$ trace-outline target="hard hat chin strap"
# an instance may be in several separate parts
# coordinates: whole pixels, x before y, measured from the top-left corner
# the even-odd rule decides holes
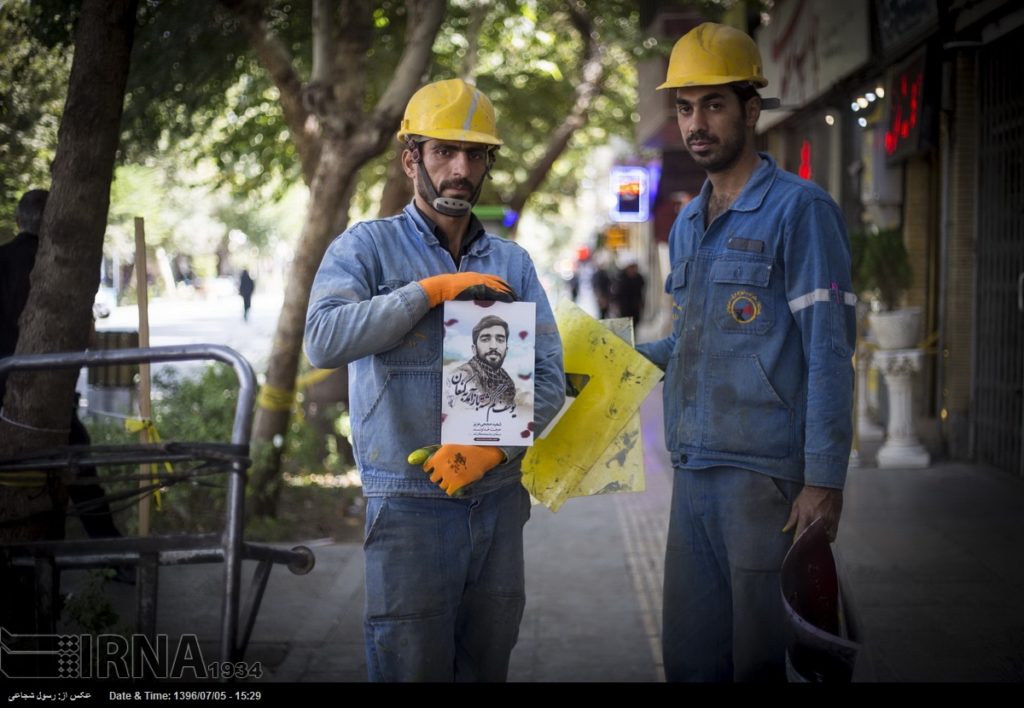
[[[463,216],[471,210],[479,195],[480,186],[478,186],[470,201],[452,198],[443,197],[439,195],[421,160],[418,163],[419,175],[427,200],[438,213],[448,216],[457,217]]]
[[[441,214],[452,217],[460,217],[469,213],[479,198],[485,178],[489,174],[492,163],[492,156],[488,152],[488,162],[486,170],[469,201],[459,199],[443,197],[439,195],[430,177],[425,168],[419,144],[415,141],[409,139],[406,146],[412,152],[413,160],[418,166],[419,175],[427,201],[431,204],[434,210]]]

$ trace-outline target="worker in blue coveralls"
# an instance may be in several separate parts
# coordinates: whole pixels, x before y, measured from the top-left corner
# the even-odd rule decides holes
[[[535,391],[534,430],[541,431],[560,409],[565,395],[561,345],[553,315],[528,253],[519,245],[486,232],[471,210],[499,147],[494,110],[487,96],[459,79],[428,84],[411,97],[397,138],[403,143],[402,165],[414,184],[414,199],[398,216],[355,224],[330,245],[315,279],[308,308],[305,341],[311,363],[326,368],[349,364],[351,418],[355,452],[367,501],[365,551],[366,581],[364,627],[368,673],[371,681],[504,681],[524,608],[523,527],[530,514],[530,498],[520,482],[523,447],[443,445],[420,468],[409,453],[439,442],[441,429],[443,302],[470,294],[480,300],[516,297],[536,304]]]
[[[675,90],[678,126],[689,154],[708,174],[700,194],[678,215],[670,234],[671,274],[665,286],[673,301],[673,329],[670,336],[637,348],[667,373],[664,388],[665,438],[675,472],[664,579],[663,650],[666,679],[678,681],[784,680],[785,676],[784,612],[779,584],[781,561],[796,535],[817,518],[823,518],[831,540],[836,536],[851,445],[856,296],[852,293],[849,242],[839,208],[823,189],[780,169],[772,158],[754,150],[755,128],[764,101],[756,90],[767,85],[757,46],[745,32],[706,22],[686,34],[675,44],[662,88]]]

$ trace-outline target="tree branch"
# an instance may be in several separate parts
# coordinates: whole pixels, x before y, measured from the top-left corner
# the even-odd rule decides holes
[[[332,53],[336,36],[334,20],[336,16],[330,7],[334,4],[329,0],[314,0],[312,8],[312,48],[313,62],[310,83],[329,83],[332,73]]]
[[[602,91],[605,72],[603,61],[606,54],[606,46],[595,38],[592,21],[570,1],[565,4],[572,24],[580,34],[583,44],[581,55],[581,82],[576,85],[573,107],[559,126],[553,132],[543,155],[531,169],[525,181],[519,185],[509,202],[509,208],[517,214],[521,214],[527,200],[543,183],[555,162],[565,150],[574,132],[586,124],[590,108]]]
[[[302,83],[294,68],[293,60],[288,50],[279,38],[271,34],[264,19],[264,0],[219,0],[239,22],[245,32],[254,51],[279,92],[285,120],[299,154],[304,181],[308,184],[312,181],[321,149],[319,127],[304,104]]]
[[[406,106],[413,93],[422,85],[431,63],[433,44],[442,22],[446,6],[446,0],[407,0],[408,18],[405,47],[392,79],[382,94],[374,110],[374,118],[370,123],[387,137],[389,133],[396,129]]]
[[[486,18],[490,11],[490,3],[485,0],[481,0],[471,7],[466,33],[467,47],[458,75],[465,81],[472,84],[479,56],[480,36]]]
[[[322,123],[335,139],[347,140],[363,122],[367,75],[367,56],[373,40],[373,9],[372,4],[357,0],[342,0],[332,19],[337,30],[337,40],[331,54],[330,74],[327,78],[328,84],[324,87],[329,93],[323,105],[317,107],[317,113]]]

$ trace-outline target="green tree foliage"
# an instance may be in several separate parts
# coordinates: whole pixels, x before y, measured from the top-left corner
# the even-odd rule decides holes
[[[573,26],[567,10],[571,6],[591,17],[593,39],[606,47],[602,88],[587,119],[531,204],[532,208],[553,212],[561,196],[576,192],[583,155],[612,135],[631,137],[636,106],[634,60],[650,49],[642,41],[638,4],[624,0],[452,0],[436,44],[431,78],[448,78],[468,73],[496,105],[505,146],[481,201],[489,203],[507,202],[543,153],[548,139],[572,106],[574,89],[581,80],[583,38]],[[208,163],[203,179],[218,188],[227,187],[234,198],[263,202],[274,201],[302,176],[301,162],[283,115],[278,91],[247,42],[235,15],[216,2],[198,3],[188,0],[153,0],[141,6],[124,113],[121,164],[147,164],[164,173],[180,166]],[[42,126],[52,125],[52,146],[65,73],[53,71],[48,62],[68,62],[68,36],[77,5],[55,0],[7,4],[0,18],[11,17],[11,44],[40,67],[4,83],[24,93],[48,90],[53,106],[33,99]],[[405,4],[399,0],[380,0],[373,11],[374,34],[368,44],[367,107],[378,99],[402,50]],[[311,70],[310,2],[269,1],[266,24],[290,52],[297,74],[305,80]],[[363,170],[355,198],[358,211],[372,213],[389,159],[398,143]],[[1,116],[0,128],[22,136],[27,147],[40,144]],[[45,179],[46,151],[29,150],[40,179]],[[27,171],[2,168],[4,175],[21,184]],[[473,11],[486,10],[480,28],[472,28]],[[174,233],[147,225],[147,234]],[[5,69],[15,52],[3,58]],[[13,7],[23,8],[16,19]]]
[[[574,26],[566,6],[571,5],[591,22],[591,41],[601,44],[603,72],[599,93],[586,117],[573,134],[568,149],[555,164],[541,189],[532,196],[531,208],[555,212],[560,197],[576,193],[583,159],[588,150],[607,142],[609,135],[617,135],[631,141],[636,102],[635,58],[643,48],[635,3],[615,0],[578,2],[538,2],[519,2],[498,22],[488,23],[481,38],[481,62],[476,73],[478,86],[496,103],[507,148],[503,148],[494,183],[498,199],[507,202],[526,179],[530,168],[541,159],[550,138],[574,106],[576,87],[584,80],[585,40]]]
[[[35,28],[45,8],[25,2],[0,3],[0,103],[0,244],[15,236],[14,209],[22,193],[33,188],[49,188],[50,166],[56,149],[57,133],[70,67],[70,55],[65,46],[45,44],[35,39]],[[66,10],[49,16],[48,20],[67,34],[70,18]]]
[[[586,119],[574,133],[568,148],[552,168],[542,190],[533,195],[529,207],[549,213],[557,211],[560,198],[576,193],[586,152],[616,135],[631,141],[635,122],[636,90],[635,60],[657,49],[644,42],[637,3],[619,0],[453,0],[435,45],[435,62],[431,80],[467,75],[494,102],[504,145],[481,197],[481,204],[507,204],[546,150],[549,141],[573,106],[575,89],[583,79],[584,39],[573,26],[568,10],[571,6],[592,20],[592,40],[602,43],[604,72],[601,89]],[[401,147],[396,141],[391,149],[364,169],[354,203],[361,212],[372,213],[390,160]],[[473,13],[483,7],[486,12],[480,28],[472,27]]]
[[[237,197],[270,186],[276,195],[300,176],[299,159],[282,116],[277,90],[251,51],[234,15],[215,2],[198,3],[188,0],[161,0],[149,3],[142,11],[125,115],[127,158],[138,161],[158,151],[174,151],[193,161],[209,159],[213,166],[208,178],[216,186],[230,186]],[[309,54],[301,49],[304,41],[308,46],[309,2],[277,3],[268,14],[269,23],[300,60]]]
[[[279,217],[271,206],[271,200],[260,199],[261,192],[245,195],[236,195],[226,186],[216,186],[210,163],[200,163],[199,168],[186,166],[172,154],[146,159],[146,164],[128,164],[118,168],[112,188],[105,251],[127,262],[132,262],[135,247],[134,234],[134,217],[145,217],[146,241],[150,249],[162,247],[170,254],[198,255],[213,254],[233,230],[244,232],[248,247],[262,248],[268,245],[276,235],[275,223]]]
[[[277,101],[277,91],[252,52],[233,15],[216,3],[187,0],[151,0],[140,7],[125,103],[119,164],[147,164],[162,156],[161,170],[171,167],[174,157],[183,165],[210,158],[214,167],[207,179],[214,186],[231,185],[237,195],[247,195],[257,188],[269,187],[275,197],[299,176],[299,164]],[[72,32],[81,3],[64,0],[0,2],[0,34],[6,47],[0,59],[0,135],[11,136],[11,151],[20,148],[35,171],[25,169],[1,151],[0,175],[5,189],[9,180],[20,188],[26,174],[45,181],[52,156],[72,52]],[[308,56],[309,2],[278,3],[269,14],[272,27],[295,49],[298,63]]]
[[[370,157],[398,144],[386,139],[396,106],[394,91],[383,113],[378,108],[397,78],[418,78],[415,71],[429,71],[429,78],[470,77],[496,103],[505,146],[482,201],[530,203],[530,207],[553,211],[561,198],[575,192],[585,151],[615,134],[631,138],[636,106],[634,60],[644,49],[636,3],[618,0],[449,0],[431,56],[420,57],[402,73],[395,70],[411,36],[423,23],[407,22],[409,9],[426,3],[343,0],[322,5],[335,19],[327,33],[311,33],[313,3],[284,0],[224,0],[199,4],[188,0],[150,0],[141,6],[124,116],[121,160],[134,166],[120,173],[111,224],[128,224],[135,208],[146,209],[153,238],[177,239],[185,232],[171,211],[177,208],[175,189],[189,180],[170,173],[170,166],[185,166],[206,178],[215,191],[200,195],[206,213],[229,228],[261,230],[263,220],[255,216],[245,226],[229,222],[278,197],[300,180],[310,185],[318,168],[329,178],[311,198],[308,218],[295,253],[303,272],[292,271],[286,305],[268,375],[268,384],[288,392],[297,366],[301,325],[311,275],[327,241],[346,224],[350,194],[364,213],[371,212],[386,168],[387,151],[368,164]],[[34,31],[37,43],[59,47],[62,33],[41,20]],[[271,425],[256,424],[255,440],[268,440],[287,430],[285,415]],[[134,204],[133,180],[163,195],[147,204]],[[218,204],[220,189],[229,190],[236,204]],[[194,192],[180,203],[196,212]],[[353,186],[348,172],[361,168],[360,181]],[[59,0],[37,0],[52,11]],[[287,339],[288,352],[275,349]]]

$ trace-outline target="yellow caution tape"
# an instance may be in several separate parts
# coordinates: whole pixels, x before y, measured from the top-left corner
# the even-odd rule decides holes
[[[567,300],[562,300],[554,312],[563,344],[565,371],[590,376],[585,386],[552,429],[536,440],[523,459],[523,484],[537,500],[555,512],[569,497],[611,491],[638,490],[643,488],[643,463],[638,412],[641,403],[662,377],[663,372],[601,323]]]
[[[935,330],[917,345],[918,348],[931,352],[934,351],[938,341],[939,334],[938,330]]]
[[[935,352],[939,336],[938,330],[931,333],[925,338],[909,349],[920,349],[927,353],[931,353]],[[860,339],[860,343],[869,351],[882,351],[877,342]]]
[[[129,432],[135,433],[144,432],[148,443],[156,443],[161,442],[161,438],[153,422],[149,419],[127,418],[124,422],[125,429]],[[162,496],[159,487],[154,493],[156,508],[158,511],[162,510]],[[150,465],[153,483],[159,482],[158,465]],[[163,464],[168,474],[173,474],[173,467],[167,460]]]
[[[290,391],[275,387],[269,384],[265,384],[261,388],[257,398],[257,403],[260,408],[274,412],[281,412],[290,411],[294,403],[296,393],[294,390]]]
[[[296,387],[297,390],[302,390],[309,386],[320,382],[326,379],[337,370],[335,369],[314,369],[297,378]]]
[[[15,487],[41,487],[46,485],[47,480],[47,476],[46,472],[40,471],[20,471],[0,474],[0,486]]]
[[[324,380],[334,373],[337,369],[313,369],[297,378],[295,390],[290,391],[267,384],[261,387],[257,399],[257,403],[260,408],[274,412],[283,412],[290,411],[294,406],[297,392]]]

